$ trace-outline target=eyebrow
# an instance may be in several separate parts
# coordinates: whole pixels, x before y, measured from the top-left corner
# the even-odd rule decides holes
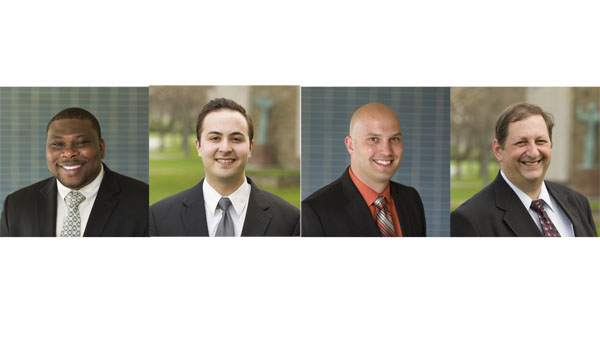
[[[53,135],[46,137],[49,139],[61,139],[67,137],[66,135],[59,134],[57,135]],[[77,138],[81,138],[90,137],[90,135],[88,134],[78,134],[72,137]]]
[[[216,131],[211,131],[207,132],[207,135],[217,135],[222,136],[223,134],[223,133]],[[245,134],[239,131],[235,131],[231,133],[230,132],[229,136],[236,135],[240,135],[245,137]]]

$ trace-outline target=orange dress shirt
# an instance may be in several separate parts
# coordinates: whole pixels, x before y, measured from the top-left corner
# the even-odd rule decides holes
[[[350,166],[349,171],[350,177],[354,184],[357,188],[365,201],[369,209],[373,219],[376,223],[377,207],[372,203],[379,197],[383,195],[386,200],[386,204],[392,215],[392,219],[394,228],[394,234],[399,237],[403,236],[399,220],[393,199],[391,196],[389,182],[384,191],[380,194],[377,193],[365,184],[360,181],[353,173]]]

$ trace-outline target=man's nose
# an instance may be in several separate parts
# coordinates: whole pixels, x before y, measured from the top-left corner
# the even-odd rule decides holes
[[[63,157],[70,158],[75,156],[79,154],[79,152],[73,145],[69,144],[68,144],[63,148],[61,156]]]
[[[232,151],[232,149],[230,141],[226,139],[224,139],[220,142],[219,147],[219,151],[223,153],[227,153]]]
[[[379,151],[384,155],[391,155],[392,153],[392,149],[391,145],[389,141],[385,141],[380,143]]]
[[[538,149],[538,147],[534,140],[528,143],[527,148],[527,153],[526,151],[527,156],[534,159],[538,157],[540,153]]]

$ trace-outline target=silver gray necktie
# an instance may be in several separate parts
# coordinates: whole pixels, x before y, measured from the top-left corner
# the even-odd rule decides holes
[[[79,209],[78,207],[83,200],[85,200],[85,196],[81,192],[77,191],[71,191],[65,196],[64,200],[67,207],[67,214],[64,219],[63,224],[62,230],[60,236],[63,237],[81,237],[81,221]]]
[[[218,237],[234,237],[235,235],[234,227],[232,218],[228,211],[229,207],[231,206],[231,202],[229,198],[223,197],[218,201],[218,206],[222,211],[222,217],[217,229],[215,236]]]

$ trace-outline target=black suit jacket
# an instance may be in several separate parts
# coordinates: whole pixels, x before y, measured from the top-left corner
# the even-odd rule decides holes
[[[150,236],[208,236],[208,231],[202,186],[204,179],[194,187],[166,198],[150,206]],[[242,236],[299,236],[299,209],[274,194],[261,190],[251,179],[247,177],[251,190],[244,225],[242,229]]]
[[[105,172],[89,217],[83,237],[102,236],[123,237],[148,236],[148,185],[140,181],[122,175],[112,171],[104,164]],[[5,198],[0,225],[0,236],[41,236],[56,237],[57,190],[56,179],[52,177],[14,192]]]
[[[524,237],[541,237],[542,233],[516,194],[503,178],[499,172],[495,180],[451,213],[451,236],[486,236],[513,237],[517,236]],[[544,181],[550,194],[564,211],[573,225],[575,236],[597,236],[594,222],[592,216],[591,209],[587,200],[584,196],[562,185],[548,181]]]
[[[302,201],[302,223],[301,232],[302,236],[324,236],[355,237],[382,236],[374,220],[364,199],[350,178],[348,168],[339,179],[320,189]],[[420,196],[414,188],[402,185],[394,182],[390,182],[390,189],[402,230],[402,236],[407,237],[426,236],[426,223],[423,205]]]

